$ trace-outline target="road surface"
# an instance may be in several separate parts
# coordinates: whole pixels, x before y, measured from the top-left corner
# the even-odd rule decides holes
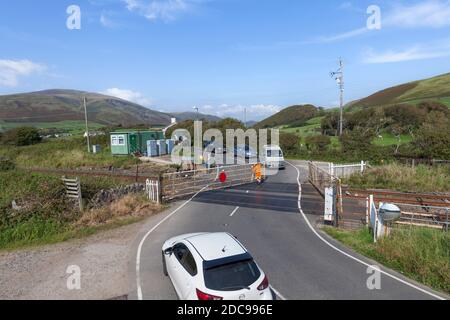
[[[162,275],[161,248],[164,241],[180,234],[200,232],[228,232],[234,235],[245,245],[268,276],[278,299],[299,300],[319,299],[323,300],[336,299],[352,300],[365,299],[385,299],[389,300],[406,299],[437,299],[444,296],[384,268],[381,277],[381,290],[369,290],[367,286],[368,267],[375,263],[350,251],[313,228],[306,211],[315,207],[311,203],[303,210],[299,201],[302,194],[298,184],[306,181],[307,168],[297,163],[269,179],[262,187],[255,184],[223,190],[201,193],[189,201],[180,202],[162,216],[155,217],[148,222],[138,236],[135,245],[135,254],[129,264],[130,292],[129,299],[177,299],[170,279]],[[318,202],[316,206],[324,206]]]

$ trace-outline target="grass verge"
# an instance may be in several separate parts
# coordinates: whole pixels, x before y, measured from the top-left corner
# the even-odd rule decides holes
[[[367,229],[363,229],[356,231],[349,231],[328,227],[322,229],[329,235],[345,245],[366,256],[386,266],[399,272],[408,277],[435,289],[450,294],[450,234],[437,230],[414,227],[406,227],[395,229],[390,236],[383,239],[374,244],[372,237]]]
[[[354,188],[388,189],[407,192],[449,192],[450,188],[450,165],[427,166],[419,165],[414,168],[397,164],[393,164],[369,169],[365,174],[355,174],[348,178],[344,179],[344,183],[349,185]]]

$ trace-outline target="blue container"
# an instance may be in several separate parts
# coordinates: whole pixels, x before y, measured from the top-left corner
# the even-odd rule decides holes
[[[166,140],[167,149],[167,153],[170,154],[171,154],[173,150],[175,145],[175,141],[173,140]]]
[[[167,147],[166,140],[158,140],[159,154],[159,156],[166,155],[167,153]]]
[[[157,157],[159,154],[159,148],[158,144],[156,140],[150,140],[148,141],[147,142],[147,155],[150,157]]]

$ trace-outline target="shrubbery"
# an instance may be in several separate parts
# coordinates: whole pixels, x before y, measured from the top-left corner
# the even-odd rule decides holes
[[[39,134],[38,130],[32,127],[27,127],[23,126],[25,127],[20,127],[9,130],[2,134],[1,141],[3,144],[19,146],[25,146],[39,143],[42,139]]]

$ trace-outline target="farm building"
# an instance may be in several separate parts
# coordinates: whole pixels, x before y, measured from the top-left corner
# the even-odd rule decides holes
[[[164,139],[164,135],[162,131],[124,131],[111,132],[111,151],[113,155],[132,155],[137,153],[145,155],[147,152],[147,141],[152,140],[159,140]]]

